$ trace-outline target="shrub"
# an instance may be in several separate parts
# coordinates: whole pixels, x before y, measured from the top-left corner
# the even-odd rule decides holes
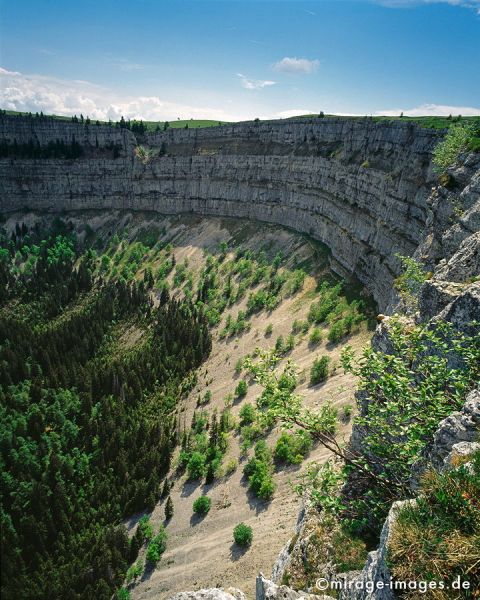
[[[244,474],[248,478],[250,490],[258,497],[268,501],[273,495],[276,487],[273,478],[273,465],[272,454],[265,441],[262,440],[256,443],[254,457],[245,465]]]
[[[284,345],[284,340],[283,336],[279,336],[276,341],[275,344],[275,352],[278,354],[283,354],[285,346]]]
[[[349,333],[347,323],[345,319],[340,319],[334,323],[331,327],[327,336],[328,341],[333,344],[337,343],[339,341]]]
[[[307,333],[308,329],[309,329],[309,325],[308,321],[306,321],[294,320],[293,324],[292,325],[292,333],[294,334],[303,333],[303,334]]]
[[[315,359],[310,372],[310,384],[315,385],[327,379],[329,371],[329,366],[331,359],[327,356],[323,356],[323,357]]]
[[[323,323],[331,312],[335,309],[339,302],[339,296],[341,289],[341,284],[338,284],[331,288],[326,281],[320,286],[320,298],[316,303],[312,303],[309,310],[308,317],[309,322],[318,324]]]
[[[255,422],[256,416],[256,409],[251,403],[247,403],[242,406],[239,413],[240,419],[240,426],[242,427],[246,425],[250,425]]]
[[[282,433],[276,444],[274,455],[276,459],[289,464],[300,464],[310,451],[312,447],[312,440],[310,435],[307,432],[299,431],[291,434],[286,432]]]
[[[397,278],[394,283],[395,287],[399,293],[407,312],[414,312],[418,307],[419,298],[421,287],[427,279],[428,275],[421,264],[413,258],[402,256],[398,254],[396,256],[400,261],[402,265],[403,271],[402,275]]]
[[[190,456],[187,465],[187,470],[189,479],[195,480],[201,478],[205,475],[206,467],[206,460],[205,455],[199,452],[193,452]]]
[[[146,558],[150,563],[156,564],[160,559],[166,548],[167,535],[165,530],[164,530],[163,526],[160,526],[159,532],[151,541],[148,546],[146,554]]]
[[[119,600],[130,600],[131,598],[131,596],[130,591],[125,588],[122,587],[121,589],[117,591],[116,595],[116,599]]]
[[[309,337],[309,344],[313,346],[317,345],[321,342],[322,338],[322,334],[320,329],[318,328],[314,328],[311,333]]]
[[[211,507],[211,499],[207,496],[201,496],[195,500],[193,504],[193,513],[200,515],[207,515]]]
[[[138,523],[138,529],[140,530],[142,537],[144,541],[148,541],[152,538],[153,534],[153,527],[148,516],[144,514],[140,519]]]
[[[265,332],[265,337],[268,337],[272,335],[273,330],[273,326],[270,322],[266,327]]]
[[[466,125],[452,125],[449,129],[444,139],[438,143],[433,152],[433,159],[434,169],[438,172],[442,172],[446,170],[456,162],[461,151],[466,149],[472,132],[470,128]]]
[[[240,380],[237,385],[235,391],[235,396],[238,398],[244,397],[247,394],[248,388],[246,381],[242,380]]]
[[[283,350],[283,353],[286,354],[292,351],[295,345],[295,338],[293,334],[289,334],[287,337]]]
[[[235,368],[235,372],[238,376],[242,372],[243,366],[243,360],[244,359],[240,358],[236,361]]]
[[[127,571],[126,576],[126,583],[130,583],[142,575],[144,567],[144,565],[141,559],[139,559],[135,564],[131,565]]]
[[[253,538],[253,531],[251,527],[247,525],[242,522],[235,526],[233,533],[234,540],[236,544],[242,547],[247,547],[251,545]]]
[[[347,422],[349,421],[352,415],[353,409],[352,405],[345,405],[342,412],[342,419]]]
[[[238,461],[232,457],[225,466],[224,471],[224,476],[228,476],[233,473],[237,469],[238,465]]]

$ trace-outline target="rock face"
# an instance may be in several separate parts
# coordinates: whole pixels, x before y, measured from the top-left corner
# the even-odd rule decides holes
[[[208,589],[204,589],[196,591],[185,592],[181,592],[169,598],[168,600],[246,600],[245,595],[239,590],[235,588],[229,588],[225,589],[221,588],[212,588]]]
[[[267,579],[260,573],[256,581],[256,600],[335,600],[331,597],[326,595],[319,595],[296,591],[284,585],[278,585]]]
[[[419,127],[411,123],[336,118],[242,123],[202,129],[174,129],[150,134],[138,139],[128,130],[100,125],[88,125],[59,121],[0,116],[0,142],[26,144],[30,141],[41,146],[60,140],[69,144],[73,137],[84,149],[83,157],[73,160],[62,159],[0,158],[0,176],[3,183],[0,195],[0,211],[6,212],[26,207],[57,212],[72,210],[118,208],[150,210],[166,213],[194,212],[200,214],[251,218],[281,224],[309,234],[328,245],[332,254],[332,265],[341,275],[354,273],[372,292],[383,311],[393,299],[392,282],[400,270],[395,254],[412,255],[423,242],[428,220],[438,221],[436,212],[443,216],[444,205],[433,206],[430,197],[434,177],[430,165],[432,151],[444,132]],[[474,210],[448,239],[450,246],[464,239],[477,214]],[[140,142],[154,149],[159,154],[145,165],[135,157],[134,148]],[[470,185],[472,166],[463,173],[466,185]],[[438,244],[447,223],[440,219]],[[114,159],[109,151],[114,145],[117,149]]]

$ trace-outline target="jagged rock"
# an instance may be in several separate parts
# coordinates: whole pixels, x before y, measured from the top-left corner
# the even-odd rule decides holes
[[[457,467],[459,463],[463,463],[467,459],[474,453],[480,451],[480,443],[476,442],[464,442],[466,441],[454,444],[450,452],[444,460],[444,464],[445,468]]]
[[[463,284],[453,283],[449,281],[440,281],[434,280],[432,281],[427,281],[422,287],[419,301],[420,319],[425,322],[429,320],[443,310],[449,304],[457,298],[465,286]]]
[[[168,600],[246,600],[245,594],[236,588],[229,588],[225,589],[221,588],[211,588],[209,589],[203,589],[196,591],[180,592],[169,598]]]
[[[453,282],[464,282],[473,277],[480,275],[480,232],[476,232],[465,239],[456,253],[436,271],[436,277],[441,280]]]
[[[279,584],[290,562],[292,553],[295,546],[295,541],[301,534],[308,520],[309,511],[306,506],[302,506],[297,518],[297,522],[295,528],[295,539],[290,539],[280,552],[272,568],[272,574],[271,578],[274,583]]]
[[[428,455],[428,459],[435,468],[441,468],[446,458],[452,450],[453,446],[461,442],[474,442],[479,438],[480,432],[480,388],[473,391],[468,395],[465,403],[461,411],[453,413],[441,422],[434,437],[433,447]]]
[[[412,500],[406,500],[393,503],[382,529],[377,550],[369,553],[365,566],[358,577],[348,577],[339,594],[339,600],[395,600],[396,596],[385,584],[389,584],[391,575],[386,562],[389,536],[394,526],[397,514],[402,507],[416,501]]]
[[[443,322],[451,323],[455,329],[471,336],[480,336],[480,328],[478,324],[480,322],[480,281],[470,285],[466,290],[432,319],[432,323]],[[478,322],[475,325],[474,321]]]
[[[256,581],[256,600],[319,600],[334,600],[331,596],[311,594],[300,591],[296,591],[289,587],[282,585],[278,585],[267,579],[260,573]]]
[[[451,463],[451,455],[462,441],[470,444],[477,441],[480,436],[480,388],[469,393],[461,411],[454,412],[441,422],[434,436],[433,442],[425,451],[423,455],[412,467],[411,486],[413,490],[418,489],[421,476],[430,466],[440,470]]]

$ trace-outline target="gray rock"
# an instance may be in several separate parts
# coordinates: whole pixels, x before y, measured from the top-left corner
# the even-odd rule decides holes
[[[477,324],[480,323],[480,281],[472,284],[453,301],[431,320],[432,324],[447,322],[452,324],[455,329],[467,335],[474,336],[480,336],[480,326]]]
[[[449,281],[444,281],[432,280],[425,283],[422,287],[419,302],[420,320],[425,322],[434,317],[459,296],[465,287],[464,284],[453,283]]]
[[[339,600],[393,600],[397,597],[386,584],[389,584],[391,575],[386,561],[389,536],[395,523],[397,512],[404,506],[415,501],[413,500],[406,500],[393,503],[381,532],[378,549],[369,553],[365,566],[358,577],[351,577],[347,578],[348,585],[342,589],[339,595]]]
[[[432,449],[428,455],[429,462],[436,468],[440,469],[455,445],[461,442],[474,442],[479,439],[480,431],[480,388],[473,391],[468,395],[465,403],[461,411],[453,413],[441,422],[435,435]]]
[[[446,418],[440,422],[432,443],[424,452],[423,456],[413,465],[410,483],[412,490],[418,490],[421,476],[424,472],[432,467],[440,471],[446,467],[450,466],[455,455],[465,452],[469,448],[473,452],[476,446],[472,446],[480,437],[480,388],[469,393],[461,411],[454,412]]]
[[[473,277],[480,275],[480,232],[475,232],[464,240],[456,253],[436,271],[436,277],[441,280],[455,282],[464,282]]]
[[[300,591],[296,591],[284,585],[278,585],[266,579],[261,572],[256,580],[256,600],[335,600],[329,596],[321,594],[322,595],[311,594]]]
[[[468,458],[474,453],[480,451],[480,443],[476,442],[467,442],[465,441],[454,444],[450,452],[444,460],[444,467],[449,468],[457,466],[459,461],[463,461]]]
[[[196,591],[180,592],[169,598],[168,600],[246,600],[245,594],[236,588],[229,588],[225,589],[221,588],[210,588],[208,589],[203,589]]]

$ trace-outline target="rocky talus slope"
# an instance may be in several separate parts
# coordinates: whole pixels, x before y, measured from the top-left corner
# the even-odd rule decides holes
[[[444,133],[401,122],[375,122],[371,120],[320,119],[279,122],[244,123],[203,130],[172,130],[151,134],[137,140],[130,132],[98,126],[0,117],[0,138],[12,144],[28,143],[31,138],[41,145],[60,138],[68,144],[72,136],[85,147],[84,156],[76,160],[20,158],[11,157],[0,159],[0,211],[7,212],[25,207],[54,212],[90,209],[126,208],[172,213],[188,212],[249,218],[278,223],[309,234],[327,244],[332,252],[332,267],[341,273],[355,273],[371,290],[383,312],[391,315],[398,307],[392,283],[401,270],[396,254],[414,256],[431,271],[431,278],[422,286],[418,312],[408,318],[422,323],[449,322],[460,331],[479,336],[480,306],[480,159],[478,155],[461,156],[457,167],[452,169],[449,188],[439,185],[431,165],[431,152]],[[447,468],[453,454],[471,452],[478,435],[480,419],[480,393],[474,390],[468,397],[464,409],[441,422],[429,449],[412,472],[412,499],[415,495],[419,474],[431,463],[439,469]],[[257,583],[257,600],[307,597],[279,583],[297,547],[301,549],[304,522],[300,523],[295,543],[283,552],[274,570],[275,583],[259,576]],[[390,575],[384,560],[389,534],[398,507],[394,505],[384,527],[378,550],[370,554],[362,572],[348,574],[352,581],[387,581]],[[390,600],[395,597],[388,589],[369,591],[364,588],[341,591],[342,599]],[[391,354],[388,315],[379,325],[373,341],[374,348]],[[216,598],[223,600],[239,596],[238,591],[203,590],[187,598]],[[135,157],[134,148],[140,143],[156,150],[159,155],[146,162]],[[362,430],[354,430],[352,443],[362,445]]]

